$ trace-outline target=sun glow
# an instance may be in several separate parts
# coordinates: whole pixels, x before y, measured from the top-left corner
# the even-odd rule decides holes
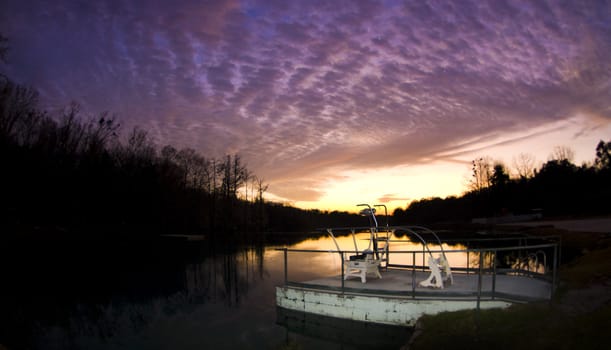
[[[460,196],[467,190],[471,174],[470,162],[477,157],[490,156],[493,160],[502,162],[510,172],[513,158],[521,153],[533,155],[538,169],[548,159],[555,146],[567,146],[575,152],[574,164],[578,165],[594,161],[596,144],[601,140],[608,140],[611,133],[611,123],[605,119],[593,118],[584,114],[577,114],[572,118],[530,129],[504,135],[500,137],[493,137],[463,150],[457,149],[449,160],[439,160],[417,165],[390,167],[371,170],[363,170],[341,171],[336,177],[323,182],[319,190],[325,194],[316,201],[297,201],[293,204],[300,208],[357,212],[356,203],[385,204],[391,214],[395,208],[406,208],[412,200],[434,197]]]
[[[405,208],[411,200],[435,196],[447,196],[459,193],[464,189],[464,173],[468,166],[462,168],[450,163],[434,163],[425,165],[388,168],[371,171],[347,171],[342,174],[342,180],[330,180],[325,185],[325,195],[319,200],[315,202],[300,201],[295,203],[296,206],[306,209],[336,210],[354,212],[358,211],[356,207],[357,203],[386,204],[390,213],[397,208]]]

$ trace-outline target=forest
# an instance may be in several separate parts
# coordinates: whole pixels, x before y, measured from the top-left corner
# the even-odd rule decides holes
[[[611,214],[611,141],[605,142],[601,140],[596,147],[594,161],[590,164],[575,165],[572,161],[572,151],[567,147],[557,147],[552,153],[549,160],[539,168],[534,167],[534,161],[523,155],[517,158],[523,161],[517,162],[515,176],[510,176],[506,166],[502,163],[493,161],[489,156],[472,160],[472,174],[469,184],[469,190],[460,197],[454,196],[444,198],[427,198],[411,202],[407,208],[394,210],[393,217],[395,222],[410,223],[470,222],[472,218],[496,218],[512,215],[537,214],[544,217],[565,218],[570,217],[601,216]]]

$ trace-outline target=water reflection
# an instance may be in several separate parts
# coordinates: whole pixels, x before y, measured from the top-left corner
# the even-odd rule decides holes
[[[426,257],[421,253],[425,250],[423,244],[414,242],[407,236],[393,237],[389,247],[389,260],[391,264],[396,264],[412,266],[413,265],[424,265],[422,259]],[[438,251],[442,249],[447,252],[448,259],[452,267],[461,267],[474,266],[473,264],[468,265],[469,258],[474,257],[473,253],[468,257],[467,252],[449,252],[453,250],[465,250],[468,248],[463,244],[457,243],[452,245],[444,243],[441,245],[432,243],[427,246],[432,251]],[[356,248],[352,235],[336,237],[338,244],[343,251],[362,251],[366,249],[371,249],[370,241],[368,232],[355,233],[356,243]],[[294,249],[333,251],[338,249],[330,238],[321,238],[319,239],[309,239],[295,245]],[[333,254],[333,259],[336,263],[335,265],[339,268],[340,259],[338,254]],[[323,255],[316,258],[323,260],[328,260],[329,258]],[[412,254],[406,252],[417,252],[415,262]],[[433,253],[436,255],[440,253]]]
[[[531,251],[522,249],[522,241],[518,239],[503,239],[497,241],[488,237],[439,244],[428,242],[426,249],[421,242],[415,242],[407,235],[393,236],[389,246],[388,263],[395,266],[412,267],[428,269],[427,256],[429,250],[436,256],[440,255],[443,250],[453,270],[475,273],[481,263],[483,269],[510,269],[510,274],[532,275],[536,273],[541,274],[548,272],[550,261],[546,258],[553,255],[553,249]],[[306,273],[312,278],[327,275],[338,275],[341,271],[342,256],[337,253],[337,245],[329,238],[309,239],[294,245],[294,249],[323,251],[318,253],[289,253],[289,262],[302,259],[298,256],[307,256],[309,269],[302,267],[300,271],[302,275]],[[369,232],[355,233],[355,238],[350,235],[336,237],[340,249],[348,254],[355,251],[361,252],[366,249],[371,249]],[[491,244],[498,248],[502,246],[514,246],[516,250],[486,250]],[[296,281],[293,274],[295,263],[289,263],[289,274],[291,280]],[[478,249],[483,249],[481,255]]]
[[[98,243],[94,245],[78,246],[16,244],[0,248],[2,254],[0,271],[3,280],[0,296],[0,344],[10,349],[200,349],[213,347],[223,349],[273,349],[296,343],[300,348],[335,349],[339,347],[357,349],[361,347],[298,332],[277,324],[274,287],[283,283],[283,253],[272,247],[245,247],[229,252],[218,252],[202,242],[145,244],[131,242],[118,245]],[[339,266],[338,258],[321,253],[292,260],[291,273],[298,278],[307,278],[312,265],[325,273],[333,271]],[[303,241],[290,248],[333,247],[329,239]]]
[[[204,243],[164,242],[98,242],[94,245],[84,242],[69,246],[59,242],[42,245],[25,242],[10,242],[0,247],[0,275],[3,279],[0,291],[0,344],[10,349],[21,348],[45,349],[116,348],[199,348],[225,343],[230,349],[235,344],[233,327],[245,333],[251,329],[251,312],[263,317],[267,326],[260,328],[263,333],[279,341],[282,332],[273,322],[273,286],[278,283],[273,263],[270,269],[264,265],[265,247],[250,247],[219,253]],[[259,348],[253,345],[246,344],[245,348]],[[263,339],[251,343],[262,345]],[[265,305],[262,313],[260,305]],[[263,323],[258,318],[255,323]]]
[[[291,339],[291,335],[296,334],[331,343],[340,344],[342,349],[352,348],[353,349],[365,349],[369,350],[378,349],[396,349],[406,345],[412,333],[412,328],[393,326],[389,326],[342,319],[278,308],[277,311],[277,321],[287,329],[287,344],[295,345],[294,341]]]
[[[61,242],[40,244],[14,242],[0,245],[0,274],[2,281],[0,292],[0,344],[10,349],[195,349],[210,348],[273,349],[296,343],[302,349],[366,348],[348,341],[346,336],[338,340],[318,335],[292,315],[288,323],[276,318],[275,287],[284,283],[284,253],[271,246],[244,247],[226,251],[218,251],[203,242],[165,242],[83,242],[78,245],[67,245]],[[327,238],[305,240],[289,248],[322,251],[313,253],[289,253],[288,269],[291,279],[304,281],[317,276],[337,275],[341,269],[341,259],[332,240]],[[404,237],[395,238],[390,246],[390,263],[410,265],[414,263],[412,254],[398,254],[399,251],[422,251],[422,246]],[[543,254],[538,253],[538,257],[506,253],[484,256],[484,262],[509,265],[523,258],[531,271],[545,265]],[[448,254],[452,267],[476,267],[479,263],[479,255],[461,252]],[[337,239],[342,249],[355,250],[352,236],[344,236]],[[359,251],[368,247],[368,234],[359,234],[356,241]],[[465,249],[464,245],[443,245],[444,250]],[[421,253],[414,261],[420,265]],[[432,250],[440,249],[433,244]]]

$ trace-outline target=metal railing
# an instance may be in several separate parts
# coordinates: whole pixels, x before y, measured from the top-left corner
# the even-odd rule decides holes
[[[398,251],[392,250],[388,251],[386,269],[397,270],[410,274],[411,289],[392,291],[376,288],[375,283],[367,284],[360,284],[361,287],[347,286],[344,277],[346,273],[346,258],[348,254],[359,253],[351,250],[319,250],[280,248],[275,249],[283,252],[284,268],[284,285],[306,288],[321,289],[344,293],[390,295],[415,299],[446,299],[455,298],[477,300],[477,309],[481,300],[504,300],[514,302],[524,302],[543,299],[539,297],[533,298],[527,296],[515,294],[506,291],[498,290],[497,277],[501,275],[521,276],[545,281],[549,286],[549,293],[544,299],[550,299],[555,291],[558,283],[559,253],[559,241],[549,243],[490,248],[462,249],[449,250],[445,249],[410,250]],[[457,276],[462,275],[477,275],[477,286],[475,290],[453,290],[450,286],[442,291],[422,287],[418,287],[418,278],[422,278],[422,272],[427,272],[429,267],[424,265],[425,255],[442,253],[449,255],[456,254],[466,254],[466,267],[452,267],[452,272]],[[307,260],[301,254],[337,254],[340,260],[338,273],[322,276],[315,276],[319,278],[338,277],[341,281],[339,286],[331,284],[312,283],[313,279],[306,281],[298,281],[292,280],[289,271],[289,253],[300,255],[302,260]],[[516,260],[534,256],[536,265],[544,267],[542,272],[528,268],[524,269],[520,264],[499,267],[499,256],[512,257],[506,253],[517,254]],[[390,257],[405,256],[411,256],[411,264],[393,264]],[[477,266],[469,263],[470,257],[477,257]],[[422,255],[422,265],[416,263]],[[484,278],[487,282],[488,288],[484,288]]]

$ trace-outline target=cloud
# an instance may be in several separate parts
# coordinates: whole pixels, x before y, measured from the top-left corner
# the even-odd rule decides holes
[[[378,202],[383,203],[387,203],[395,201],[409,202],[413,199],[409,197],[400,196],[402,195],[396,194],[391,193],[389,194],[385,194],[379,198],[378,197]]]
[[[12,40],[7,74],[40,90],[45,106],[60,107],[75,99],[93,112],[108,110],[118,113],[126,125],[138,125],[151,131],[158,143],[194,148],[210,156],[239,152],[257,175],[270,183],[269,191],[292,200],[313,200],[324,195],[321,185],[342,170],[427,163],[436,160],[459,161],[463,153],[504,142],[515,142],[501,136],[571,118],[578,114],[587,115],[604,124],[611,120],[610,99],[611,11],[605,2],[576,3],[449,1],[307,1],[303,2],[265,1],[231,1],[125,2],[105,1],[83,4],[66,1],[46,2],[9,0],[0,5],[0,31]]]

